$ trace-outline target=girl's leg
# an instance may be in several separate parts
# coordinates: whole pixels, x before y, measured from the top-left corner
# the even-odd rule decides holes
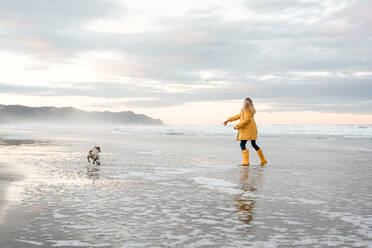
[[[246,146],[247,140],[241,140],[240,144],[241,150],[246,150]]]
[[[251,144],[253,147],[257,152],[261,160],[261,165],[263,165],[267,163],[267,162],[264,156],[262,151],[256,143],[256,140],[251,140]]]
[[[259,146],[256,144],[256,140],[251,140],[251,144],[253,148],[257,151],[258,150],[260,150]]]
[[[248,166],[249,164],[249,152],[246,148],[246,146],[247,140],[241,140],[240,145],[241,148],[244,161],[242,164],[239,165],[243,166]]]

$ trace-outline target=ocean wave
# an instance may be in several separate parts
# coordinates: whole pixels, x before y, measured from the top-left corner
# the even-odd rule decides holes
[[[282,137],[301,136],[306,138],[321,139],[337,138],[354,139],[372,139],[372,126],[314,126],[316,125],[308,126],[271,126],[265,125],[258,127],[259,131],[259,136],[264,137]],[[147,134],[168,135],[183,136],[181,135],[194,136],[236,136],[236,130],[231,126],[164,126],[160,127],[150,126],[144,126],[142,127],[131,127],[113,128],[111,132],[115,132],[127,134]]]
[[[47,130],[55,132],[84,133],[99,133],[103,134],[107,133],[135,135],[156,135],[179,136],[202,136],[225,137],[235,137],[237,132],[232,125],[224,126],[173,126],[169,125],[159,126],[137,125],[129,126],[120,126],[104,125],[96,126],[92,126],[44,127],[25,127],[16,129],[11,132],[7,129],[2,127],[0,130],[0,138],[7,139],[25,139],[29,136],[21,136],[22,132],[30,134],[30,131],[43,131]],[[316,125],[260,125],[258,128],[258,135],[261,137],[298,137],[316,139],[331,139],[338,138],[364,140],[372,140],[372,126],[366,125],[332,126]]]

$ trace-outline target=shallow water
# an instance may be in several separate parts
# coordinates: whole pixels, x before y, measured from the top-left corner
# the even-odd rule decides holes
[[[372,201],[371,160],[372,142],[368,140],[319,139],[300,136],[286,137],[263,137],[258,141],[270,163],[265,167],[258,166],[258,155],[250,149],[251,167],[237,167],[241,157],[238,144],[233,137],[225,136],[180,135],[109,133],[96,134],[76,132],[72,134],[67,132],[54,134],[45,130],[31,134],[49,142],[0,146],[1,156],[9,158],[28,178],[15,184],[8,193],[10,201],[1,228],[8,231],[2,237],[0,244],[16,247],[45,246],[68,247],[326,247],[365,247],[372,246]],[[86,153],[95,143],[102,147],[102,166],[96,170],[87,169]],[[28,131],[20,136],[28,136]]]

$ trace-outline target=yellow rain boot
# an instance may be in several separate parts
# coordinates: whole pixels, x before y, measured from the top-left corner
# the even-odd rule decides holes
[[[261,149],[260,149],[258,150],[257,151],[257,152],[261,160],[261,165],[260,163],[261,166],[267,163],[267,160],[265,158]]]
[[[242,150],[243,157],[244,161],[241,165],[240,163],[241,166],[249,166],[249,151],[247,150]]]

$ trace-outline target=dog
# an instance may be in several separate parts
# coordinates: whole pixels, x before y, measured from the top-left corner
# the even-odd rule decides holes
[[[99,152],[100,154],[101,150],[99,146],[94,146],[94,148],[89,151],[87,157],[89,163],[92,161],[89,159],[92,159],[93,164],[101,165],[100,161],[100,157]]]

